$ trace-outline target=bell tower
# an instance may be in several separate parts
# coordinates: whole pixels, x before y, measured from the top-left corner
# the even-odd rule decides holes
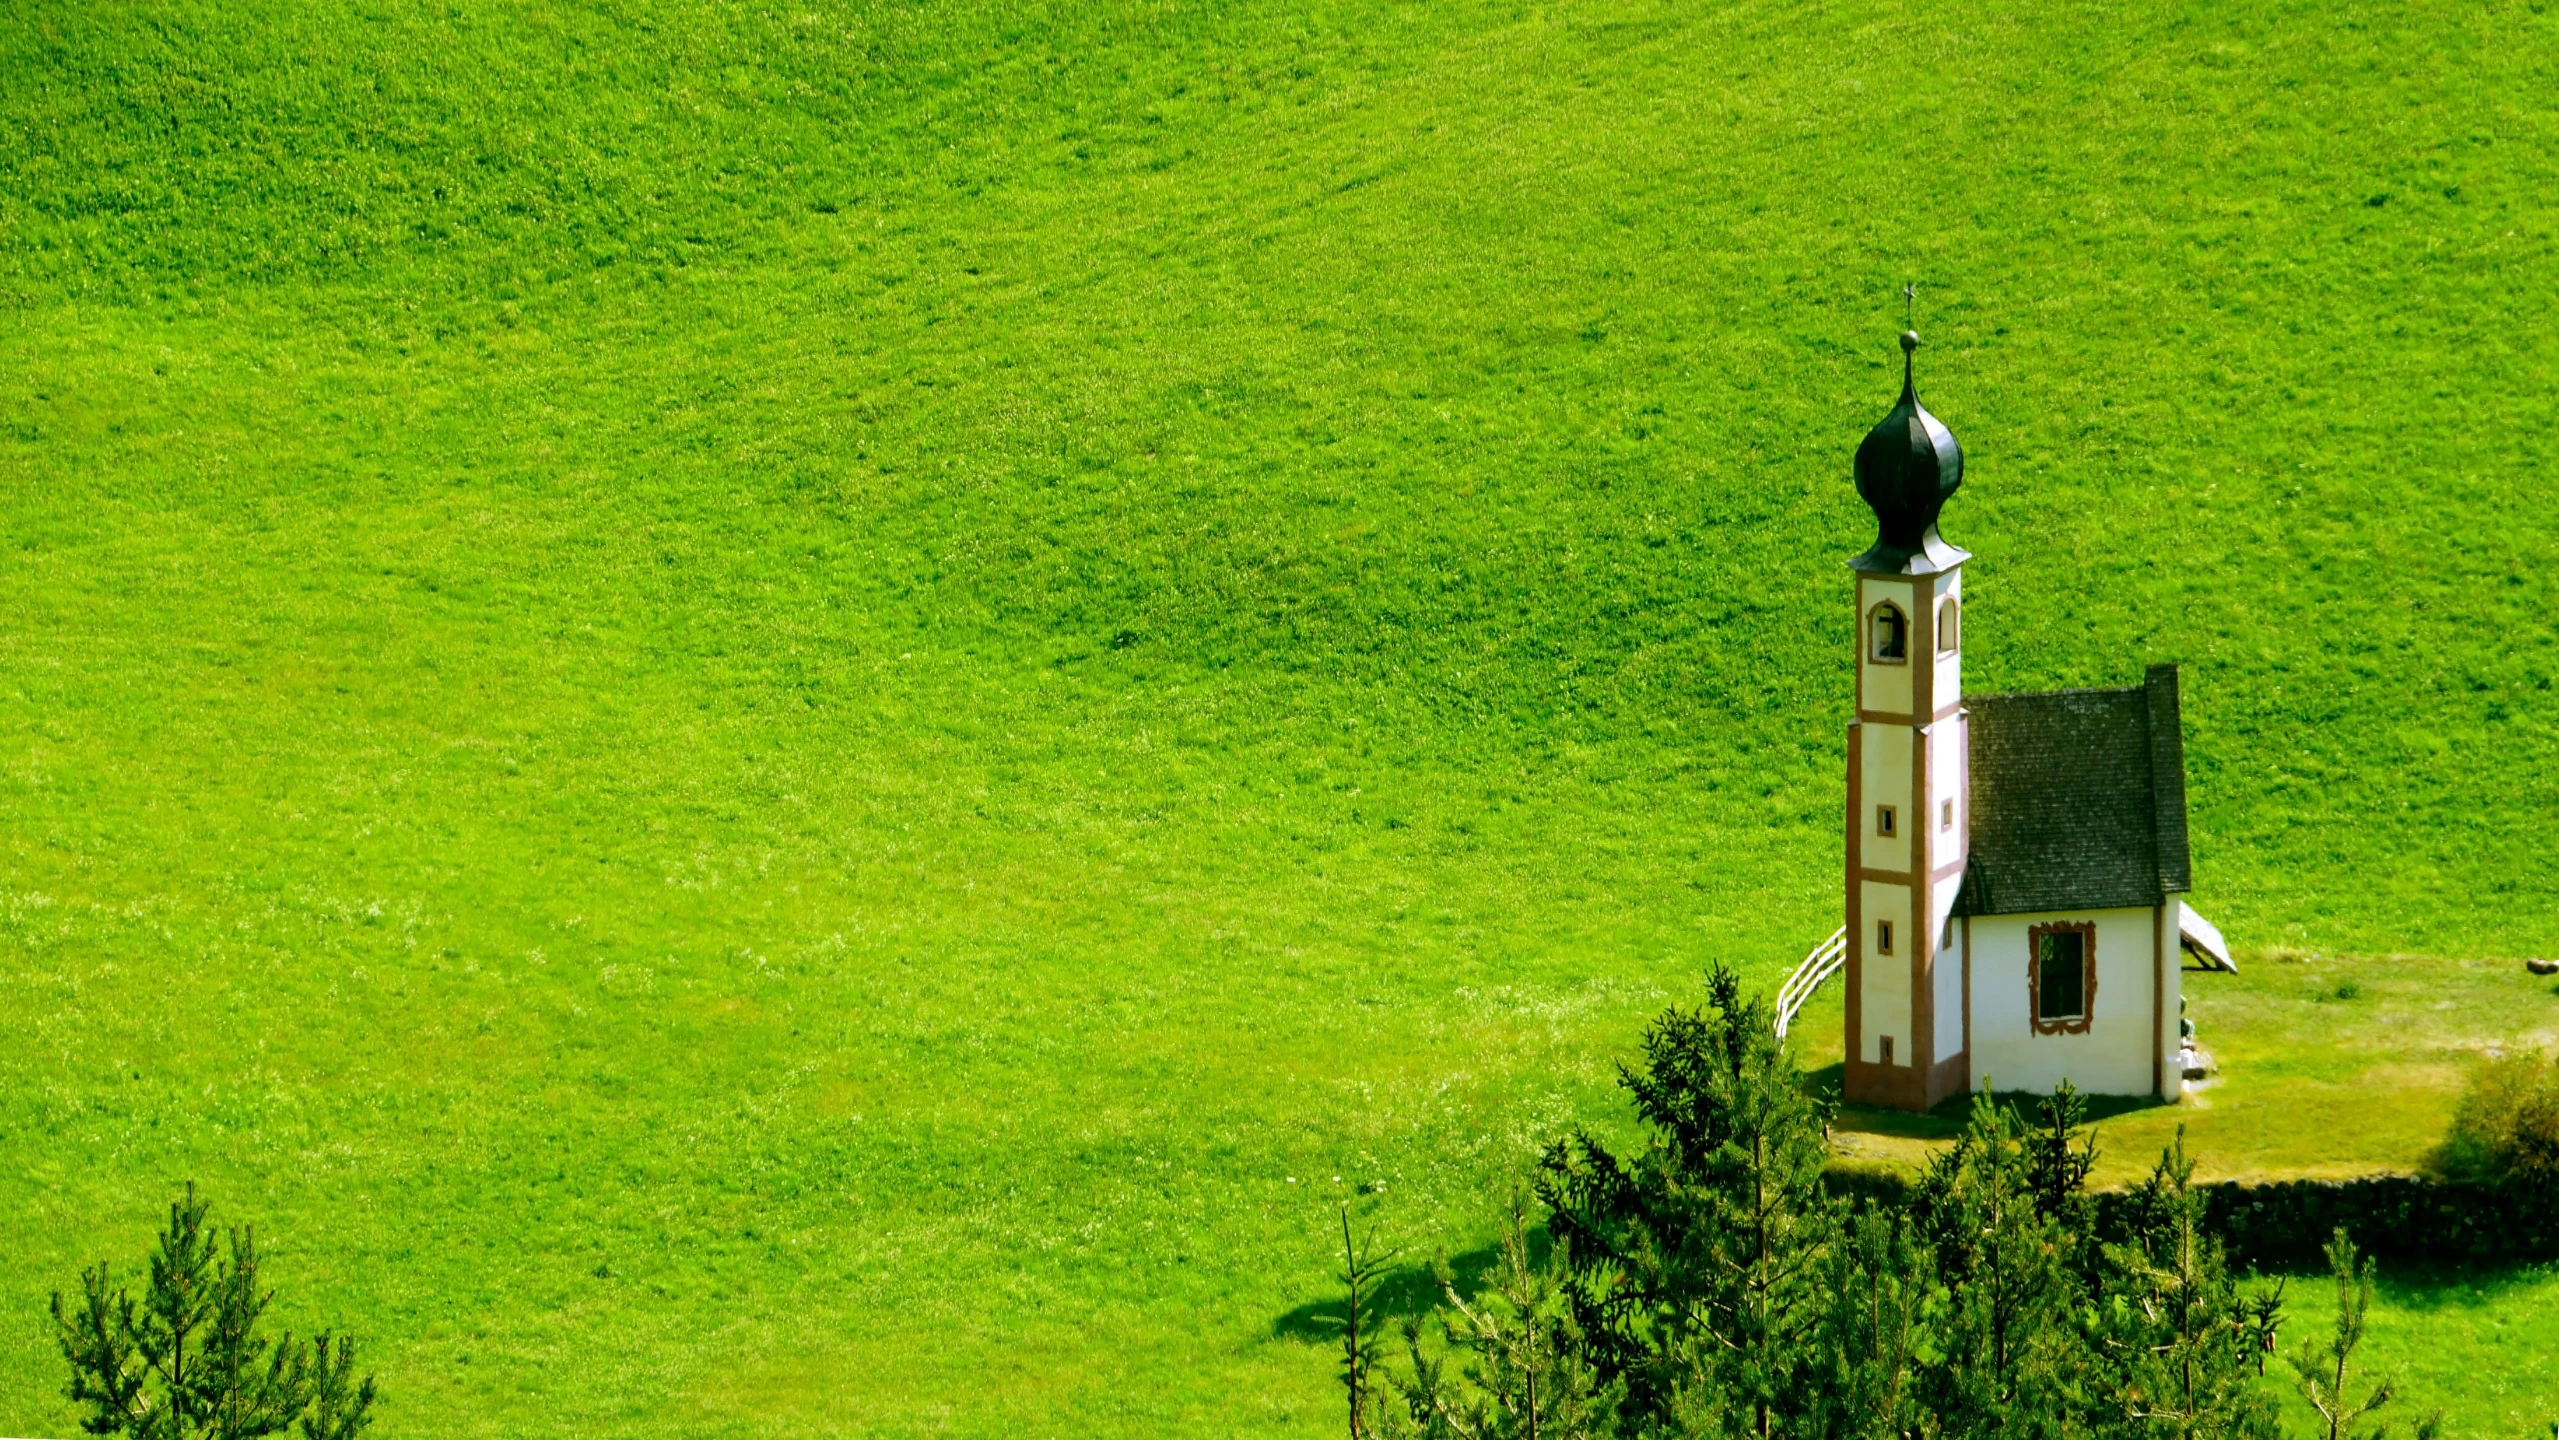
[[[1867,435],[1855,454],[1855,483],[1879,522],[1876,543],[1847,563],[1854,573],[1856,710],[1847,732],[1845,1098],[1858,1103],[1921,1111],[1970,1088],[1965,962],[1949,923],[1968,854],[1968,732],[1961,691],[1961,566],[1971,555],[1940,537],[1937,515],[1962,483],[1963,451],[1947,427],[1919,403],[1913,380],[1917,333],[1904,331],[1905,377],[1898,403]]]

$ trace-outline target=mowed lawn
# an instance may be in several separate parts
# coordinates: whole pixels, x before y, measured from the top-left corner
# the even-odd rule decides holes
[[[2488,1054],[2559,1050],[2559,984],[2512,961],[2313,954],[2276,947],[2271,953],[2242,951],[2238,975],[2185,969],[2182,993],[2213,1071],[2172,1106],[2094,1097],[2089,1111],[2100,1156],[2091,1183],[2125,1187],[2146,1178],[2182,1128],[2199,1177],[2206,1180],[2440,1173],[2439,1149],[2477,1063]],[[1925,1116],[1847,1105],[1835,1113],[1835,1144],[1847,1159],[1915,1169],[1963,1129],[1969,1102],[1951,1101]],[[1794,1022],[1791,1038],[1816,1087],[1837,1096],[1844,987],[1834,982],[1815,995]]]
[[[1924,391],[1972,457],[1946,529],[1971,549],[1968,679],[1980,690],[2126,682],[2152,660],[2184,660],[2199,905],[2243,946],[2499,964],[2559,949],[2552,476],[2559,473],[2558,16],[2528,7],[1777,5],[899,6],[35,4],[0,13],[0,1367],[0,1432],[70,1433],[44,1300],[100,1255],[131,1264],[185,1180],[260,1230],[284,1323],[354,1327],[387,1389],[382,1435],[1319,1435],[1336,1424],[1329,1359],[1283,1321],[1324,1291],[1332,1205],[1362,1184],[1408,1250],[1476,1248],[1536,1149],[1570,1123],[1625,1124],[1611,1084],[1643,1021],[1720,958],[1769,983],[1837,922],[1847,586],[1839,562],[1869,538],[1847,455],[1893,394],[1901,285],[1918,281]],[[2547,1278],[2478,1282],[2546,1320]]]

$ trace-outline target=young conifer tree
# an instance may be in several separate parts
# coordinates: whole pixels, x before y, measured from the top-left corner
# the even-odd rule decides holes
[[[2028,1185],[2038,1211],[2058,1224],[2072,1250],[2065,1258],[2081,1267],[2093,1279],[2100,1258],[2094,1251],[2095,1209],[2085,1184],[2096,1160],[2095,1139],[2086,1127],[2086,1103],[2066,1079],[2038,1103],[2038,1121],[2025,1140]]]
[[[1393,1258],[1392,1251],[1379,1251],[1373,1240],[1363,1247],[1354,1234],[1349,1204],[1345,1201],[1340,1212],[1343,1264],[1338,1276],[1345,1289],[1341,1379],[1346,1391],[1349,1440],[1366,1440],[1375,1433],[1375,1417],[1381,1401],[1375,1373],[1384,1342],[1384,1331],[1375,1301],[1378,1282]]]
[[[2076,1433],[2086,1426],[2090,1356],[2078,1314],[2087,1289],[2077,1259],[2082,1241],[2046,1208],[2056,1197],[2037,1191],[2053,1149],[2042,1145],[2011,1109],[1985,1094],[1976,1098],[1966,1131],[1931,1163],[1916,1196],[1921,1232],[1932,1245],[1949,1298],[1942,1343],[1944,1359],[1925,1374],[1923,1402],[1949,1436],[2040,1436]],[[2064,1214],[2083,1213],[2064,1203]]]
[[[205,1224],[210,1209],[189,1184],[150,1258],[150,1283],[140,1303],[112,1279],[104,1261],[83,1272],[81,1301],[70,1307],[56,1291],[51,1306],[60,1345],[73,1373],[66,1394],[85,1411],[81,1428],[91,1435],[129,1434],[139,1440],[253,1440],[299,1426],[306,1440],[353,1440],[369,1424],[376,1393],[371,1376],[355,1379],[352,1341],[323,1333],[306,1347],[287,1334],[271,1341],[261,1331],[272,1293],[261,1289],[254,1235],[248,1227],[231,1228],[224,1248]]]
[[[1531,1259],[1523,1207],[1515,1195],[1491,1285],[1471,1300],[1461,1292],[1444,1258],[1435,1265],[1442,1301],[1437,1313],[1438,1347],[1430,1346],[1421,1320],[1405,1326],[1412,1378],[1396,1382],[1402,1405],[1382,1407],[1380,1434],[1412,1440],[1598,1440],[1621,1433],[1618,1423],[1622,1387],[1594,1371],[1561,1281],[1561,1267],[1539,1265]]]
[[[2191,1440],[2224,1437],[2272,1440],[2281,1433],[2271,1403],[2256,1383],[2265,1329],[2276,1317],[2230,1277],[2219,1241],[2205,1230],[2204,1195],[2194,1187],[2180,1124],[2175,1140],[2135,1199],[2136,1231],[2127,1244],[2104,1247],[2109,1274],[2096,1319],[2105,1393],[2112,1396],[2128,1433]]]
[[[2288,1281],[2283,1277],[2276,1277],[2271,1285],[2262,1287],[2249,1301],[2249,1318],[2254,1346],[2255,1371],[2261,1377],[2265,1374],[2266,1356],[2274,1352],[2281,1322],[2284,1294]]]
[[[1550,1149],[1539,1184],[1553,1230],[1575,1262],[1579,1310],[1601,1372],[1628,1383],[1630,1408],[1675,1432],[1770,1436],[1809,1433],[1816,1335],[1824,1319],[1826,1262],[1840,1231],[1840,1212],[1821,1182],[1830,1153],[1824,1112],[1776,1036],[1765,999],[1743,996],[1733,973],[1719,966],[1710,977],[1708,1009],[1668,1011],[1647,1029],[1641,1066],[1621,1068],[1621,1078],[1654,1138],[1643,1154],[1623,1161],[1585,1132]]]
[[[2355,1373],[2354,1356],[2362,1340],[2378,1267],[2367,1256],[2358,1267],[2357,1251],[2342,1226],[2334,1231],[2326,1252],[2335,1279],[2337,1306],[2332,1332],[2323,1346],[2305,1340],[2292,1361],[2302,1397],[2318,1416],[2318,1433],[2326,1440],[2386,1440],[2387,1423],[2377,1423],[2370,1430],[2358,1431],[2356,1425],[2387,1405],[2395,1396],[2395,1380],[2386,1377],[2366,1389]],[[2439,1413],[2415,1426],[2416,1440],[2432,1440],[2440,1425]]]
[[[1871,1205],[1854,1212],[1829,1256],[1822,1289],[1828,1299],[1813,1350],[1811,1408],[1805,1432],[1841,1440],[1901,1440],[1933,1430],[1933,1419],[1919,1403],[1919,1373],[1928,1358],[1939,1353],[1933,1313],[1940,1305],[1931,1255],[1916,1242],[1907,1216],[1895,1206]]]

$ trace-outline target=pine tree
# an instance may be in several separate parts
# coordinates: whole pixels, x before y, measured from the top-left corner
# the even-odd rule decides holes
[[[2388,1430],[2386,1422],[2358,1435],[2354,1426],[2394,1399],[2395,1380],[2385,1377],[2370,1388],[2359,1403],[2349,1397],[2362,1386],[2355,1377],[2353,1357],[2362,1340],[2377,1271],[2375,1263],[2367,1256],[2358,1268],[2356,1248],[2340,1226],[2325,1251],[2336,1282],[2337,1313],[2327,1344],[2316,1346],[2305,1340],[2293,1360],[2300,1394],[2318,1416],[2323,1440],[2385,1440]],[[2437,1414],[2416,1426],[2417,1440],[2432,1440],[2441,1419]]]
[[[306,1440],[353,1440],[368,1423],[376,1394],[371,1377],[354,1381],[352,1341],[324,1334],[310,1346],[298,1345],[289,1333],[271,1342],[260,1330],[273,1294],[260,1288],[254,1233],[245,1226],[227,1231],[227,1254],[206,1225],[210,1207],[189,1184],[150,1258],[150,1283],[140,1303],[114,1282],[104,1261],[82,1272],[81,1302],[74,1308],[56,1291],[51,1307],[59,1342],[73,1373],[66,1394],[86,1411],[81,1428],[92,1435],[129,1434],[139,1440],[249,1440],[286,1431],[299,1420]]]
[[[1617,1422],[1622,1387],[1600,1377],[1585,1358],[1585,1346],[1556,1267],[1538,1266],[1530,1257],[1523,1206],[1514,1198],[1492,1286],[1471,1301],[1461,1293],[1443,1256],[1435,1265],[1442,1301],[1436,1316],[1441,1355],[1432,1355],[1422,1321],[1408,1323],[1406,1338],[1413,1378],[1397,1382],[1403,1404],[1387,1412],[1384,1433],[1424,1440],[1593,1440],[1619,1434]]]
[[[1338,1274],[1346,1295],[1341,1376],[1346,1391],[1349,1440],[1366,1440],[1373,1432],[1372,1416],[1379,1403],[1374,1373],[1383,1347],[1383,1335],[1372,1301],[1377,1278],[1393,1258],[1391,1252],[1378,1252],[1373,1243],[1363,1248],[1354,1236],[1348,1203],[1340,1208],[1343,1265]]]
[[[312,1350],[310,1404],[300,1423],[304,1440],[355,1440],[371,1421],[371,1409],[377,1398],[375,1382],[369,1374],[359,1380],[354,1377],[354,1344],[350,1336],[323,1332],[314,1339]]]
[[[2110,1283],[2097,1317],[2108,1382],[2128,1434],[2192,1440],[2223,1436],[2270,1440],[2280,1432],[2270,1404],[2255,1383],[2264,1331],[2278,1316],[2243,1292],[2228,1272],[2220,1244],[2205,1231],[2204,1196],[2194,1188],[2181,1127],[2136,1199],[2139,1229],[2126,1245],[2105,1247]]]
[[[1919,1404],[1919,1370],[1937,1350],[1933,1327],[1943,1306],[1930,1255],[1915,1240],[1907,1217],[1897,1209],[1869,1205],[1849,1219],[1840,1243],[1831,1250],[1822,1289],[1829,1300],[1813,1348],[1811,1391],[1813,1405],[1805,1432],[1839,1440],[1902,1440],[1933,1427],[1933,1420]]]
[[[1647,1029],[1642,1068],[1621,1068],[1621,1078],[1654,1137],[1644,1154],[1624,1163],[1587,1134],[1577,1134],[1548,1152],[1540,1185],[1554,1231],[1577,1263],[1579,1313],[1601,1372],[1627,1380],[1635,1410],[1692,1432],[1723,1431],[1760,1437],[1799,1433],[1811,1406],[1812,1337],[1822,1321],[1824,1262],[1839,1233],[1840,1213],[1821,1183],[1830,1152],[1825,1115],[1776,1037],[1765,1000],[1742,996],[1736,976],[1720,966],[1710,977],[1708,1010],[1670,1009]]]
[[[2046,1196],[2037,1194],[2038,1157],[2047,1155],[2011,1110],[1985,1095],[1976,1098],[1966,1131],[1932,1162],[1918,1189],[1916,1210],[1949,1295],[1943,1363],[1930,1367],[1924,1379],[1925,1402],[1950,1436],[2044,1436],[2074,1433],[2085,1421],[2089,1356],[2077,1315],[2086,1289],[2075,1262],[2081,1240],[2045,1209]]]
[[[2039,1212],[2059,1225],[2070,1250],[2065,1259],[2082,1267],[2083,1275],[2095,1280],[2098,1260],[2091,1244],[2095,1230],[2094,1204],[2085,1187],[2096,1157],[2094,1136],[2086,1130],[2086,1104],[2067,1079],[2038,1103],[2038,1122],[2024,1140],[2029,1190]]]
[[[2283,1298],[2287,1282],[2283,1277],[2276,1277],[2272,1285],[2261,1288],[2249,1303],[2249,1316],[2253,1342],[2256,1373],[2262,1377],[2265,1373],[2266,1356],[2274,1352],[2281,1321]]]

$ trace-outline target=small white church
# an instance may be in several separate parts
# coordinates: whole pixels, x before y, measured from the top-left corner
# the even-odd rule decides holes
[[[1875,544],[1853,559],[1857,612],[1856,711],[1848,726],[1845,882],[1845,1098],[1856,1103],[1920,1111],[1973,1089],[2046,1090],[2066,1079],[2085,1093],[2179,1098],[2191,1059],[2181,1031],[2181,951],[2228,968],[2220,935],[2182,902],[2191,885],[2177,667],[2155,664],[2131,687],[1966,697],[1962,690],[1963,564],[1972,557],[1940,536],[1938,514],[1962,483],[1963,453],[1952,433],[1918,402],[1911,372],[1918,335],[1904,333],[1905,381],[1897,406],[1865,437],[1854,458],[1857,486],[1880,526]]]

